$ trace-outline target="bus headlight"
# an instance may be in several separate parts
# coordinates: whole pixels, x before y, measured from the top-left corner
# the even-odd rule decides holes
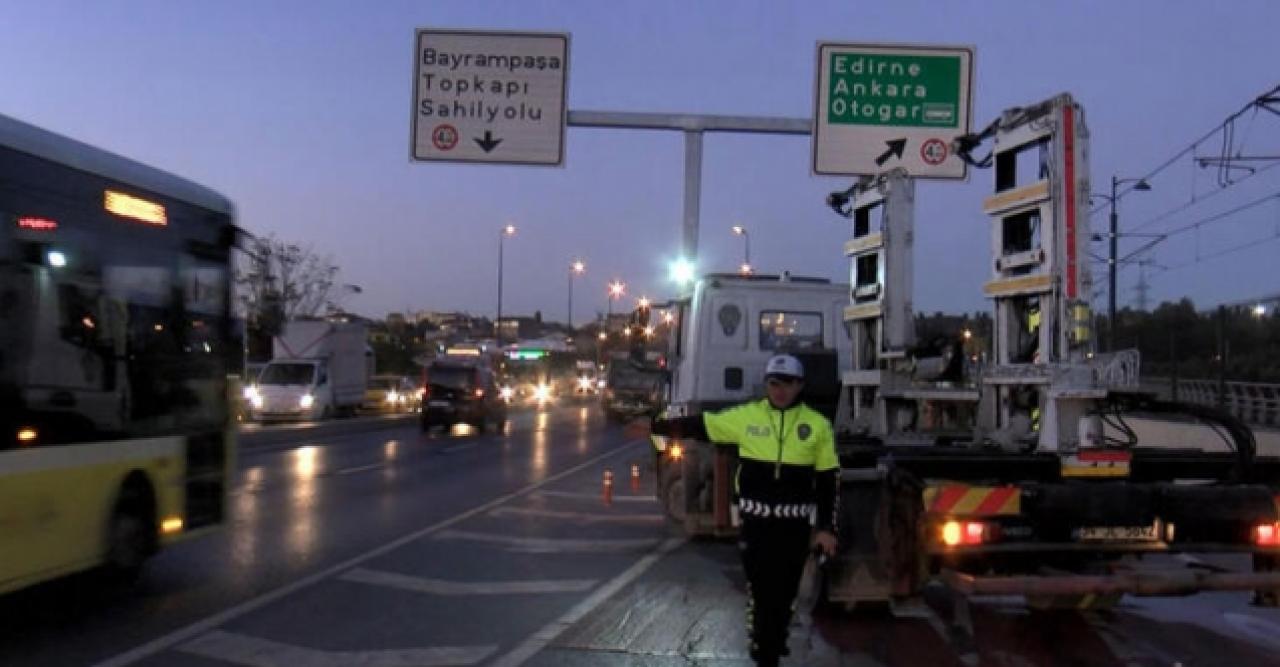
[[[264,404],[264,399],[259,393],[255,392],[249,397],[249,400],[254,409],[262,409]]]
[[[507,386],[502,386],[499,391],[500,398],[506,401],[510,401],[514,396],[514,388]]]
[[[389,403],[395,403],[399,401],[400,397],[398,393],[394,391],[390,391],[386,396],[385,400]]]
[[[310,409],[314,404],[314,396],[308,393],[303,395],[300,399],[300,407],[304,409]]]
[[[545,384],[540,384],[535,387],[533,395],[534,399],[540,402],[544,402],[550,400],[551,396],[551,389],[549,385]]]
[[[578,380],[578,386],[580,390],[586,391],[590,391],[593,385],[591,379],[587,377],[580,377]]]
[[[246,386],[243,390],[243,397],[247,400],[253,400],[253,398],[259,394],[258,390],[255,386],[249,385],[251,386]]]

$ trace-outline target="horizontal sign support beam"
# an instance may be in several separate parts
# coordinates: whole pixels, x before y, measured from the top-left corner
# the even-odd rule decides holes
[[[807,136],[811,134],[812,122],[811,118],[781,117],[734,116],[695,114],[626,112],[583,110],[569,110],[568,115],[568,126],[627,129],[778,134]]]

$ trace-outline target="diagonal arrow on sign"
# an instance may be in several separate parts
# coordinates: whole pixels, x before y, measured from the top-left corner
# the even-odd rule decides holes
[[[877,166],[881,166],[892,156],[901,158],[907,141],[905,137],[886,141],[888,149],[875,159]]]
[[[501,138],[494,139],[491,131],[487,130],[483,138],[472,138],[487,154],[495,148],[503,141]]]

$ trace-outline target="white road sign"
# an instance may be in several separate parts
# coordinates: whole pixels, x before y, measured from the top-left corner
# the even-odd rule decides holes
[[[812,146],[813,172],[821,175],[870,175],[901,167],[914,177],[964,179],[967,165],[953,152],[953,139],[969,132],[971,110],[970,95],[974,52],[973,47],[819,43]]]
[[[564,133],[567,117],[566,93],[569,35],[556,33],[489,32],[419,29],[415,37],[414,104],[412,115],[411,155],[413,160],[548,165],[561,165],[564,153]]]

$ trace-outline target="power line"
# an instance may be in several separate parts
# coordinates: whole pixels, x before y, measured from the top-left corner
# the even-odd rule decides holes
[[[1280,166],[1280,160],[1250,174],[1234,182],[1230,185],[1213,190],[1198,198],[1192,192],[1192,199],[1187,202],[1155,216],[1133,227],[1131,231],[1135,232],[1167,219],[1175,215],[1200,204],[1228,190],[1233,186],[1276,167]]]
[[[1254,248],[1261,244],[1268,243],[1276,240],[1280,240],[1280,231],[1271,236],[1253,240],[1242,244],[1206,255],[1200,256],[1191,261],[1169,267],[1164,267],[1161,273],[1185,268],[1202,262]]]
[[[1152,240],[1118,260],[1118,264],[1123,264],[1134,257],[1177,235],[1198,229],[1203,226],[1226,218],[1249,209],[1254,208],[1274,199],[1280,198],[1280,191],[1276,191],[1247,203],[1234,208],[1199,220],[1171,230],[1156,237]]]
[[[1173,237],[1185,232],[1191,232],[1200,228],[1239,213],[1264,204],[1280,196],[1280,190],[1242,205],[1234,207],[1234,209],[1204,218],[1171,230],[1147,242],[1136,250],[1121,258],[1117,264],[1121,264],[1144,252],[1148,251]]]
[[[1276,101],[1276,95],[1280,93],[1280,84],[1252,99],[1239,110],[1229,116],[1206,133],[1138,179],[1132,184],[1116,193],[1116,199],[1133,190],[1139,181],[1149,181],[1159,174],[1173,165],[1189,153],[1194,157],[1195,149],[1221,132],[1225,141],[1229,137],[1234,140],[1234,121],[1251,110],[1264,109],[1275,112],[1269,105]],[[1100,205],[1088,211],[1090,218],[1106,209],[1107,205]],[[1243,180],[1247,180],[1247,177],[1238,181],[1230,181],[1220,187],[1217,191],[1222,191]],[[1223,156],[1228,158],[1231,145],[1223,144]],[[1227,165],[1220,167],[1220,171],[1231,168]]]

